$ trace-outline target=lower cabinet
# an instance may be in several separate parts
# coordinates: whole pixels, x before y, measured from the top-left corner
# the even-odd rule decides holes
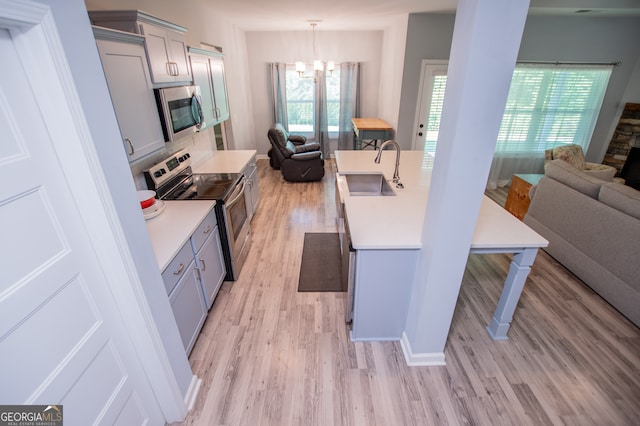
[[[215,214],[213,209],[200,224],[162,273],[164,283],[177,324],[181,338],[187,354],[191,352],[203,324],[226,274]]]
[[[224,280],[226,273],[219,234],[217,227],[212,228],[212,230],[202,245],[198,245],[198,240],[195,236],[191,238],[192,246],[195,256],[196,265],[198,269],[204,297],[207,309],[210,309],[217,294]],[[211,218],[215,221],[215,217]]]
[[[181,338],[187,354],[191,352],[202,326],[206,318],[207,312],[200,282],[197,277],[195,262],[193,260],[184,271],[183,275],[169,296],[170,303],[176,320]]]

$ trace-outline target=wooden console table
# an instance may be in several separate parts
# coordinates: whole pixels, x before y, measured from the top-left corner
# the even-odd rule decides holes
[[[517,218],[521,220],[524,218],[530,204],[529,191],[532,186],[537,184],[544,174],[514,174],[512,180],[506,202],[504,208]]]
[[[383,141],[391,139],[393,128],[387,123],[381,119],[377,118],[353,118],[352,120],[354,136],[354,149],[359,150],[369,147],[373,147],[374,150],[378,148],[378,141]]]

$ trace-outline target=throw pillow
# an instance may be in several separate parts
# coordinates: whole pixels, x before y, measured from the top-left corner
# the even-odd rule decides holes
[[[586,169],[586,163],[582,149],[579,145],[573,144],[568,145],[560,146],[554,148],[553,153],[553,159],[559,159],[564,161],[578,169]]]

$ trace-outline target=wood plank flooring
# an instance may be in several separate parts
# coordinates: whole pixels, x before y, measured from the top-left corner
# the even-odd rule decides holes
[[[541,250],[524,289],[507,341],[493,342],[485,330],[498,299],[511,258],[506,255],[470,255],[445,352],[446,367],[407,367],[399,342],[350,342],[344,321],[345,293],[296,293],[304,232],[335,232],[334,162],[326,161],[326,176],[320,183],[284,183],[279,171],[272,170],[265,159],[257,161],[262,201],[252,222],[253,244],[248,260],[237,282],[224,282],[189,360],[195,373],[204,381],[195,407],[182,425],[475,425],[638,425],[640,420],[640,330]],[[504,189],[489,195],[504,200]]]

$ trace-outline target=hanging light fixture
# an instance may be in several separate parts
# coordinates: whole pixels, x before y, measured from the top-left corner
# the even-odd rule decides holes
[[[313,73],[309,75],[305,74],[306,70],[306,66],[304,62],[296,62],[295,66],[297,71],[300,78],[313,78],[315,83],[317,82],[318,76],[322,70],[326,70],[329,76],[331,76],[333,71],[335,68],[335,61],[328,61],[325,63],[318,59],[316,53],[316,46],[315,29],[319,21],[309,21],[312,28],[312,41],[313,43],[312,47],[313,51]]]

